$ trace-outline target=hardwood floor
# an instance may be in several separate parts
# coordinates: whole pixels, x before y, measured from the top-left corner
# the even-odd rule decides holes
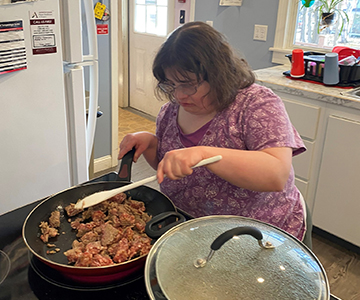
[[[326,272],[330,285],[331,294],[343,300],[360,300],[360,255],[336,244],[317,234],[313,233],[313,251],[320,261]],[[123,137],[127,133],[146,130],[155,133],[155,124],[152,118],[137,112],[134,113],[128,110],[119,109],[119,143]],[[155,174],[155,171],[147,165],[146,161],[141,157],[138,161],[132,168],[132,180],[136,181]],[[158,190],[158,184],[154,182],[148,185]]]

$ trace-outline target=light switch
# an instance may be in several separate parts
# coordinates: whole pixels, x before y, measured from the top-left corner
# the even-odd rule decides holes
[[[267,32],[268,26],[266,25],[261,25],[255,24],[254,27],[254,35],[253,39],[255,40],[266,41],[267,37]]]
[[[209,20],[207,20],[206,23],[212,27],[213,27],[213,21]]]

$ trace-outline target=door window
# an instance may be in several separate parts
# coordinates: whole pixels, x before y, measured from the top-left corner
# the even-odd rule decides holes
[[[167,23],[168,17],[167,13],[168,9],[168,0],[135,0],[135,17],[134,28],[135,32],[153,34],[159,36],[166,36],[168,24]]]

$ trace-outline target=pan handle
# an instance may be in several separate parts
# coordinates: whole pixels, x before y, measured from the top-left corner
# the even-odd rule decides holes
[[[121,160],[120,168],[119,169],[117,181],[125,181],[130,182],[131,180],[131,171],[133,160],[134,155],[136,150],[134,146],[131,150],[125,154]]]
[[[153,239],[157,239],[158,238],[167,231],[176,225],[185,222],[185,217],[181,214],[177,212],[173,211],[168,211],[170,212],[164,212],[159,214],[154,217],[146,224],[145,231],[148,236]],[[164,226],[159,227],[159,223],[166,220],[167,219],[174,216],[178,218],[177,221],[171,223]]]

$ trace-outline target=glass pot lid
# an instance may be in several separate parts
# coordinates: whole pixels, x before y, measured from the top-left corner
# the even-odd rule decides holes
[[[328,281],[323,268],[318,260],[310,250],[296,239],[284,231],[262,222],[247,218],[235,216],[209,216],[191,220],[176,226],[164,234],[153,246],[147,258],[145,268],[145,279],[147,290],[152,299],[184,299],[185,295],[187,300],[216,299],[265,299],[329,299],[330,294]]]

